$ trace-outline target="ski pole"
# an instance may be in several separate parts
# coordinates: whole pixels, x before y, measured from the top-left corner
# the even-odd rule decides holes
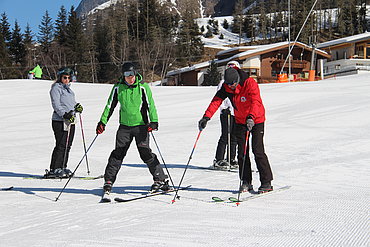
[[[81,113],[79,114],[80,122],[81,130],[83,143],[84,151],[86,155],[85,157],[86,161],[87,169],[87,173],[89,176],[90,172],[89,167],[87,154],[86,150],[86,146],[84,133],[82,119]]]
[[[231,149],[230,145],[231,145],[231,118],[230,114],[231,114],[229,111],[228,116],[228,143],[227,147],[228,147],[227,153],[227,157],[229,165],[229,172],[231,169],[231,155],[230,153]]]
[[[183,173],[180,181],[178,186],[176,190],[176,193],[172,201],[172,205],[176,200],[177,197],[178,199],[178,192],[184,177],[186,172],[191,159],[192,159],[192,156],[196,147],[196,145],[199,139],[200,135],[202,131],[203,130],[200,130],[197,137],[195,142],[191,153],[189,157],[189,159],[186,165],[185,169]]]
[[[62,166],[63,169],[66,168],[66,162],[67,164],[66,160],[68,149],[69,142],[70,132],[71,124],[69,123],[67,127],[67,136],[65,149],[64,153]]]
[[[247,150],[249,135],[250,131],[248,131],[246,132],[245,143],[243,156],[243,160],[241,173],[241,177],[240,181],[239,186],[238,196],[236,205],[239,206],[240,202],[239,204],[240,195],[241,193],[240,188],[242,185],[244,170],[245,162],[246,158]]]
[[[153,132],[150,132],[154,141],[158,151],[161,157],[163,163],[168,175],[170,180],[173,187],[174,189],[175,187],[175,186],[173,182],[172,178],[170,174],[166,164],[160,150],[156,140],[154,136]]]
[[[98,136],[98,134],[97,134],[86,151],[86,152],[83,156],[74,170],[72,174],[69,178],[59,194],[55,200],[55,202],[57,201],[63,192],[70,181],[74,175],[76,171],[80,165],[90,149],[93,144],[97,138]]]

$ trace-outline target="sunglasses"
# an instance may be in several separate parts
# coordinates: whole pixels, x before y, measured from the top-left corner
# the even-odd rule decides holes
[[[62,79],[70,79],[72,77],[68,76],[63,76]]]
[[[225,80],[225,84],[226,84],[230,86],[235,85],[233,84],[237,84],[237,82],[235,81],[228,81],[230,82],[226,81]]]
[[[124,74],[125,77],[134,76],[136,75],[135,71],[125,71]]]

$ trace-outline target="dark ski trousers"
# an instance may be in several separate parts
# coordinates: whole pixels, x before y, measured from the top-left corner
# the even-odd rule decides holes
[[[68,146],[66,146],[67,144],[67,140],[68,132],[64,130],[64,122],[62,121],[54,121],[53,119],[52,124],[52,128],[54,133],[55,141],[55,146],[53,151],[52,154],[50,166],[50,170],[53,170],[59,168],[66,168],[70,151],[74,137],[75,131],[75,124],[70,124],[69,128],[70,128],[69,138],[68,142]],[[67,149],[65,160],[64,161],[64,157],[66,149]]]
[[[105,171],[104,177],[105,181],[110,181],[114,183],[117,175],[121,167],[123,160],[126,155],[132,141],[134,137],[135,139],[137,148],[139,152],[140,157],[144,163],[146,163],[152,176],[154,181],[162,181],[166,179],[166,175],[165,175],[156,155],[152,152],[149,146],[149,135],[147,131],[147,127],[143,125],[135,126],[130,126],[120,125],[118,130],[116,134],[116,144],[115,148],[111,153]]]
[[[263,138],[264,136],[264,123],[260,123],[255,125],[250,132],[250,137],[252,146],[252,150],[260,177],[260,182],[263,183],[269,182],[273,180],[273,176],[267,155],[265,154]],[[239,173],[240,179],[249,183],[252,183],[252,175],[251,164],[249,154],[249,145],[250,141],[248,142],[245,160],[244,166],[243,163],[244,150],[245,144],[247,127],[244,125],[236,124],[235,128],[237,137],[238,149],[238,155]]]
[[[218,144],[216,151],[215,159],[218,161],[224,159],[225,151],[228,144],[228,114],[222,113],[220,115],[221,131],[221,135],[219,139]],[[230,115],[230,129],[231,133],[230,138],[230,158],[231,160],[235,159],[236,153],[236,148],[237,142],[236,137],[233,130],[234,128],[234,116]]]

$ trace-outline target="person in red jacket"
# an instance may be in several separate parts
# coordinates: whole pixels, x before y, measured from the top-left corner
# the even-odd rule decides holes
[[[220,90],[216,93],[204,114],[198,125],[200,131],[204,129],[209,121],[222,103],[224,99],[229,98],[233,105],[235,118],[235,134],[237,138],[238,152],[239,176],[242,181],[240,192],[253,191],[251,162],[249,156],[249,143],[246,142],[246,135],[250,133],[252,138],[252,151],[255,157],[255,161],[259,172],[261,185],[258,190],[259,193],[269,192],[273,190],[271,183],[273,176],[267,155],[265,154],[263,138],[264,134],[265,110],[260,94],[260,91],[257,83],[253,78],[249,77],[247,73],[237,68],[226,68],[224,75],[224,83]],[[247,143],[247,152],[244,158],[244,149]]]

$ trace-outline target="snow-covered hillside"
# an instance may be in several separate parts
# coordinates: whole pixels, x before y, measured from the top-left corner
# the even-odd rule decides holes
[[[25,179],[31,175],[42,174],[49,165],[54,140],[50,120],[52,112],[49,97],[50,81],[26,80],[10,80],[0,81],[1,142],[0,171],[0,188],[14,186],[13,190],[0,192],[0,230],[1,246],[223,246],[235,245],[240,246],[370,246],[369,208],[370,140],[368,132],[370,128],[370,74],[360,74],[325,81],[260,85],[261,93],[267,112],[265,139],[266,150],[274,173],[273,185],[277,188],[287,185],[293,186],[288,190],[268,195],[236,205],[225,203],[210,203],[212,196],[229,197],[238,187],[239,182],[237,173],[201,169],[209,166],[212,162],[217,141],[220,133],[218,115],[215,115],[201,134],[182,185],[193,185],[190,190],[178,192],[182,199],[171,205],[172,195],[163,195],[124,204],[99,204],[103,179],[88,181],[72,179],[58,202],[53,201],[64,185],[66,181]],[[197,123],[215,92],[216,87],[152,87],[159,115],[159,131],[154,133],[173,180],[178,184],[198,133]],[[113,190],[115,195],[126,198],[140,195],[150,188],[152,182],[149,172],[138,156],[135,145],[131,145]],[[86,84],[76,83],[72,85],[78,101],[84,106],[83,123],[87,144],[94,139],[96,126],[112,85]],[[88,155],[92,177],[103,173],[109,155],[114,146],[115,133],[118,127],[117,108],[104,133],[97,138]],[[78,124],[68,166],[73,170],[83,155],[83,149],[80,125]],[[76,175],[86,175],[86,166],[83,162]],[[254,173],[253,185],[256,189],[259,185],[258,173]],[[151,143],[153,151],[158,154],[156,147]]]

